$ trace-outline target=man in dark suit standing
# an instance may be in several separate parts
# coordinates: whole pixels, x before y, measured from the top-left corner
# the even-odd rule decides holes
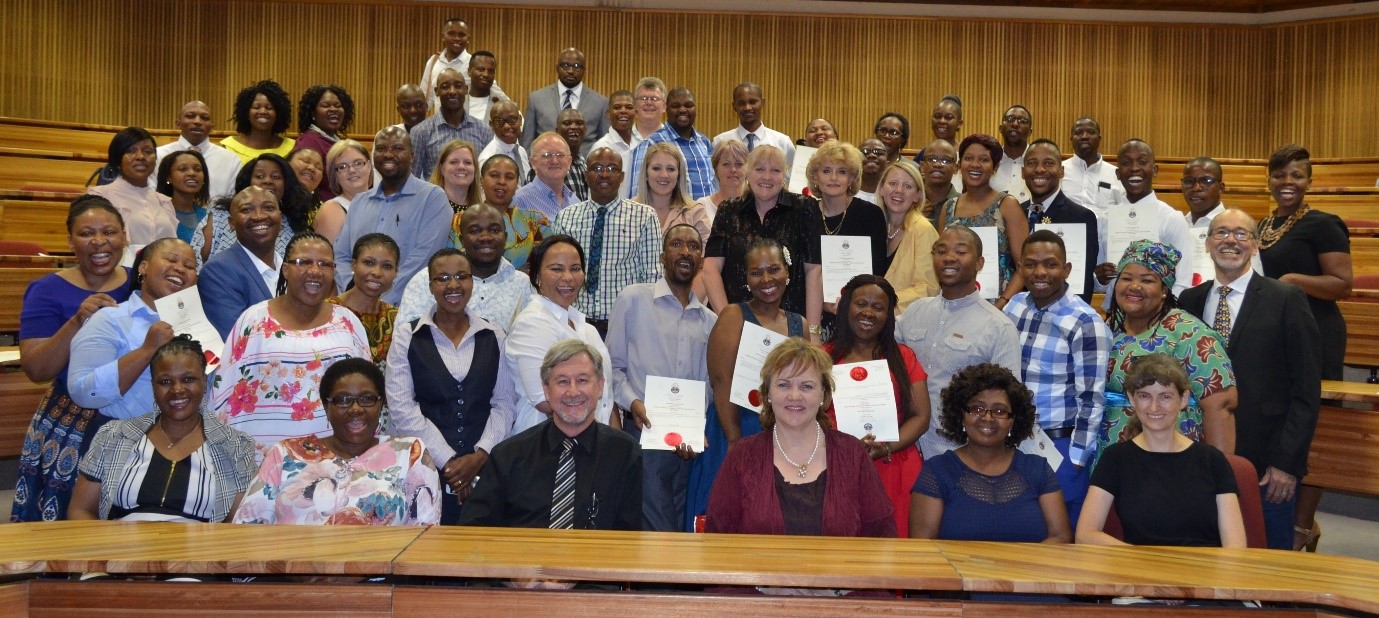
[[[1317,421],[1320,402],[1320,371],[1319,332],[1302,289],[1252,272],[1251,261],[1258,248],[1255,221],[1241,209],[1227,209],[1211,222],[1205,246],[1215,266],[1215,278],[1183,292],[1181,306],[1220,332],[1233,366],[1240,396],[1236,414],[1236,453],[1250,460],[1258,471],[1269,548],[1292,549],[1294,516],[1299,480],[1305,475],[1309,449]]]
[[[558,130],[558,115],[565,109],[577,109],[583,116],[588,129],[579,152],[580,157],[587,155],[593,144],[609,130],[609,120],[607,114],[608,98],[583,84],[585,72],[585,54],[573,47],[561,51],[557,65],[558,82],[530,93],[527,102],[521,144],[530,151],[531,144],[537,136],[545,132]]]
[[[1064,174],[1059,146],[1049,139],[1038,139],[1027,148],[1021,172],[1032,199],[1022,204],[1030,223],[1029,231],[1033,232],[1037,224],[1082,224],[1086,229],[1083,271],[1080,277],[1084,282],[1079,297],[1090,304],[1093,287],[1093,278],[1099,234],[1099,219],[1093,212],[1068,198],[1061,190],[1061,181]]]

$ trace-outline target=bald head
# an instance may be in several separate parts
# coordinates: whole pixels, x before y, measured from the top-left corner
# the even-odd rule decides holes
[[[181,136],[189,143],[193,145],[199,145],[206,141],[210,132],[214,125],[209,107],[204,103],[198,100],[187,102],[180,111],[175,126],[181,132]]]
[[[409,129],[425,119],[427,110],[427,102],[424,93],[420,87],[414,84],[404,84],[395,92],[396,110],[403,121],[404,126]]]

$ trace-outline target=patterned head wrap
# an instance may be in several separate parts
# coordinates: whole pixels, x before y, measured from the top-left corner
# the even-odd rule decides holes
[[[1127,248],[1117,266],[1117,274],[1121,272],[1130,264],[1138,264],[1152,271],[1162,279],[1163,287],[1171,289],[1176,279],[1176,268],[1181,259],[1182,253],[1172,246],[1147,240],[1138,240],[1131,243]]]

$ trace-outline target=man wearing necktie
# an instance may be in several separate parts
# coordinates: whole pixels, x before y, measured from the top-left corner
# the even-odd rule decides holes
[[[1082,293],[1078,295],[1083,301],[1090,302],[1092,292],[1096,252],[1099,239],[1104,232],[1102,221],[1090,210],[1068,198],[1061,189],[1061,180],[1064,174],[1058,145],[1047,139],[1037,139],[1027,149],[1021,169],[1022,177],[1031,199],[1022,204],[1028,216],[1030,232],[1034,231],[1037,225],[1050,224],[1066,224],[1081,225],[1085,227],[1086,259],[1082,271],[1073,275],[1083,279]]]
[[[608,99],[585,84],[586,59],[583,52],[572,47],[561,51],[556,66],[558,82],[530,93],[527,101],[525,122],[522,128],[521,145],[529,151],[534,140],[542,133],[558,130],[558,116],[562,111],[571,109],[578,110],[583,117],[588,129],[581,146],[575,153],[586,156],[593,144],[609,130]]]
[[[738,84],[734,89],[732,95],[732,108],[739,120],[739,126],[714,136],[713,145],[729,139],[735,139],[744,143],[748,148],[749,152],[759,145],[768,144],[778,147],[785,155],[788,166],[793,160],[795,144],[790,137],[763,124],[762,115],[766,102],[761,86],[749,81]]]
[[[1236,453],[1252,461],[1259,476],[1268,546],[1277,549],[1293,549],[1293,526],[1299,480],[1305,476],[1308,455],[1320,404],[1320,371],[1319,330],[1302,289],[1252,272],[1251,261],[1258,248],[1255,221],[1241,209],[1227,209],[1212,220],[1205,243],[1214,265],[1215,279],[1183,291],[1181,305],[1185,310],[1214,325],[1224,343],[1236,377],[1239,401],[1235,411]]]

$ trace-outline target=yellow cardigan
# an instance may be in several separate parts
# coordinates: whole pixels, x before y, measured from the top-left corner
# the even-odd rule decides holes
[[[890,266],[884,277],[896,290],[898,296],[897,315],[901,314],[916,299],[937,295],[939,288],[933,266],[931,251],[933,245],[938,239],[938,233],[919,207],[913,208],[906,216],[904,223],[904,235],[897,248]]]

